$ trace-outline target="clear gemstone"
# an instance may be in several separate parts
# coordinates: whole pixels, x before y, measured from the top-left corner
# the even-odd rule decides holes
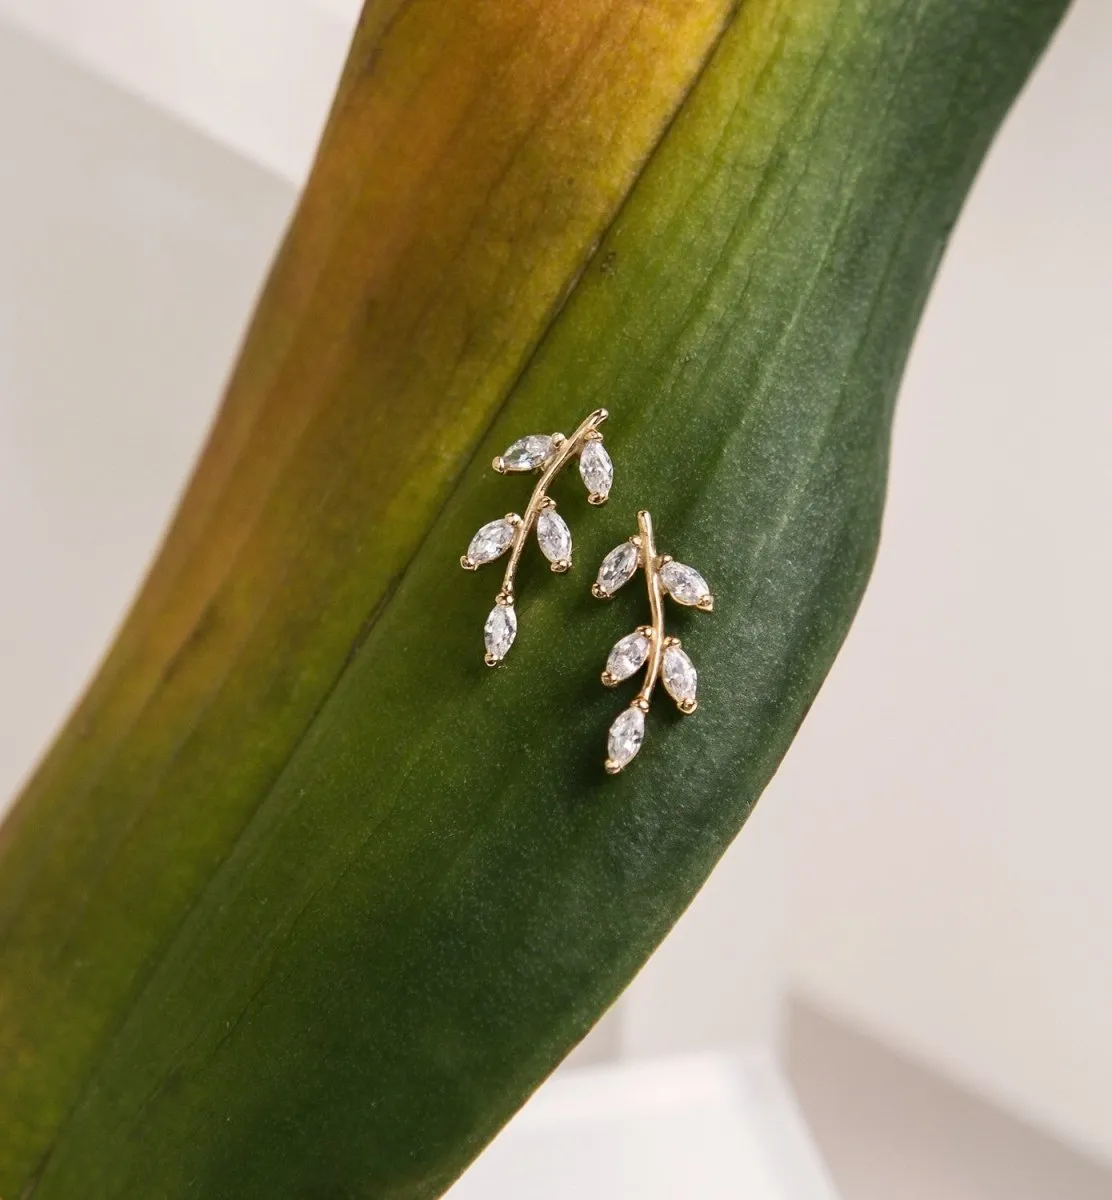
[[[571,556],[572,544],[571,533],[565,521],[554,509],[547,509],[539,515],[537,522],[537,536],[540,547],[545,556],[552,562],[569,561]]]
[[[623,767],[637,755],[644,737],[644,714],[638,707],[630,707],[622,712],[615,720],[610,728],[608,740],[608,757],[616,767]]]
[[[473,564],[479,565],[495,560],[509,548],[514,536],[514,525],[504,518],[486,524],[475,534],[468,548],[467,556]]]
[[[484,627],[484,640],[487,651],[492,658],[499,661],[504,658],[514,641],[517,630],[517,619],[514,607],[509,605],[496,605],[489,615]]]
[[[677,562],[671,562],[664,565],[660,571],[661,583],[676,601],[684,605],[693,606],[710,595],[707,583],[697,571],[690,567]]]
[[[581,477],[590,494],[602,497],[607,496],[613,483],[613,466],[612,461],[601,440],[593,439],[586,443],[581,453],[579,467]]]
[[[553,437],[546,435],[529,435],[513,443],[502,456],[505,470],[522,472],[531,470],[541,465],[552,455],[554,448]]]
[[[662,677],[664,685],[670,696],[678,703],[692,704],[696,701],[697,678],[696,668],[684,650],[677,646],[667,646],[664,651],[662,669]]]
[[[607,660],[606,670],[614,680],[619,681],[627,679],[644,664],[648,656],[650,645],[648,637],[639,631],[623,638],[614,646]]]
[[[611,595],[624,585],[635,573],[638,563],[638,548],[627,541],[610,552],[601,563],[597,579],[597,589],[605,595]]]

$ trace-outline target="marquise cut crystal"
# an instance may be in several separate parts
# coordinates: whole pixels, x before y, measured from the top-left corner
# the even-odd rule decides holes
[[[555,510],[550,508],[540,513],[537,522],[537,536],[540,547],[546,558],[553,562],[566,562],[570,560],[572,547],[571,533],[565,521]]]
[[[523,472],[535,469],[543,464],[554,452],[554,439],[548,435],[529,435],[514,442],[505,452],[502,457],[504,466],[507,471]]]
[[[630,707],[622,712],[615,720],[610,729],[608,739],[608,757],[617,769],[623,767],[637,755],[643,741],[645,721],[643,712],[638,707]]]
[[[678,603],[690,606],[696,605],[710,595],[709,587],[701,575],[693,568],[674,561],[663,565],[660,570],[660,578],[664,587]]]
[[[498,661],[502,660],[512,645],[517,633],[517,620],[515,608],[510,605],[496,605],[489,615],[484,627],[484,640],[486,649],[491,658]]]
[[[509,547],[514,537],[514,525],[506,519],[498,519],[483,526],[474,536],[468,548],[467,556],[473,564],[480,565],[498,559]]]
[[[600,566],[597,579],[598,590],[605,595],[610,596],[631,579],[637,569],[639,552],[637,547],[627,541],[613,550],[605,557]]]
[[[649,638],[643,633],[638,631],[625,637],[615,644],[607,660],[606,671],[614,681],[621,681],[627,679],[644,664],[648,656],[650,645]]]
[[[590,494],[603,498],[607,497],[613,482],[613,466],[612,461],[601,440],[591,439],[585,444],[580,456],[579,469],[581,477]]]
[[[662,667],[662,680],[669,695],[679,704],[693,705],[696,701],[697,679],[697,671],[690,658],[682,648],[673,645],[665,648]]]

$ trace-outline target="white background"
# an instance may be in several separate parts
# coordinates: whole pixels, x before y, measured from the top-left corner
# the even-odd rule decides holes
[[[874,580],[850,640],[777,781],[691,911],[621,1002],[607,1045],[627,1057],[775,1038],[786,995],[804,995],[1059,1136],[1112,1162],[1112,790],[1107,752],[1112,658],[1112,336],[1112,5],[1081,0],[997,144],[957,230],[916,345],[901,398],[885,537]],[[310,157],[357,6],[342,0],[0,0],[4,13],[154,108],[67,75],[44,54],[0,51],[0,659],[0,793],[14,791],[80,687],[137,584],[208,422],[255,291]]]

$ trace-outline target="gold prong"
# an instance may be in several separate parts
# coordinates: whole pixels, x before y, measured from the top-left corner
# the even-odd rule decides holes
[[[484,657],[485,664],[489,667],[497,667],[502,660],[494,657],[491,653],[487,652]]]
[[[613,676],[608,670],[604,670],[601,674],[601,681],[605,687],[615,687],[620,681]]]
[[[610,594],[602,590],[596,580],[591,587],[592,595],[597,599],[604,600],[608,600],[612,598]]]
[[[650,704],[648,699],[642,695],[638,695],[631,703],[630,707],[636,707],[644,714],[648,715],[650,708]]]
[[[461,556],[460,560],[460,564],[463,569],[471,571],[476,571],[479,564],[473,562],[466,554]]]
[[[507,472],[506,462],[502,456],[496,456],[492,461],[492,467],[494,471],[501,475],[505,475]]]
[[[514,602],[514,595],[511,589],[504,588],[496,596],[495,603],[500,606],[512,606]]]
[[[655,631],[651,625],[642,625],[637,628],[636,632],[640,633],[651,638]]]
[[[604,763],[604,768],[607,774],[612,775],[616,775],[622,771],[622,764],[620,764],[611,759],[607,758]]]
[[[546,494],[538,507],[538,511],[542,511],[555,510],[557,506],[555,500]]]
[[[596,493],[592,493],[588,495],[588,503],[596,507],[604,505],[608,499],[608,494]]]
[[[660,566],[663,566],[670,563],[674,561],[673,556],[666,554],[661,556],[658,561]]]
[[[587,432],[584,438],[584,441],[603,441],[603,435],[596,429],[592,429]]]
[[[673,636],[669,636],[664,639],[664,648],[673,647],[682,648],[681,640]]]
[[[698,610],[711,613],[714,609],[714,598],[712,594],[707,594],[698,601],[695,606]]]
[[[522,517],[514,512],[510,512],[505,515],[504,519],[510,524],[516,528],[522,524]]]
[[[689,715],[695,712],[698,706],[697,700],[685,700],[678,702],[678,708],[682,713]]]
[[[555,573],[564,573],[568,571],[572,564],[571,559],[562,559],[550,563],[550,570]]]

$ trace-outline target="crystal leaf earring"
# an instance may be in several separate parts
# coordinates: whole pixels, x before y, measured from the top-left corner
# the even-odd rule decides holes
[[[694,569],[674,561],[670,555],[657,556],[650,513],[644,510],[637,512],[640,533],[610,552],[603,560],[591,592],[599,599],[608,599],[634,576],[639,566],[644,569],[652,621],[620,640],[612,649],[601,677],[603,684],[612,688],[648,664],[642,687],[629,706],[613,721],[608,738],[608,755],[604,765],[608,774],[617,774],[637,755],[644,738],[645,720],[658,677],[683,714],[692,714],[696,709],[697,670],[678,639],[664,634],[664,594],[668,594],[678,603],[708,612],[713,611],[714,599],[703,577]]]
[[[512,512],[483,526],[475,535],[460,562],[465,569],[473,570],[510,552],[502,586],[484,628],[487,666],[495,666],[503,660],[515,640],[517,629],[514,580],[521,553],[531,530],[536,527],[538,544],[554,572],[563,573],[571,567],[572,541],[570,529],[556,510],[555,501],[547,494],[550,484],[569,461],[578,455],[580,475],[589,492],[588,501],[596,506],[606,502],[613,480],[613,465],[597,428],[609,417],[605,408],[592,412],[568,438],[562,434],[525,436],[512,444],[502,455],[493,459],[493,469],[500,474],[542,472],[523,516]]]

